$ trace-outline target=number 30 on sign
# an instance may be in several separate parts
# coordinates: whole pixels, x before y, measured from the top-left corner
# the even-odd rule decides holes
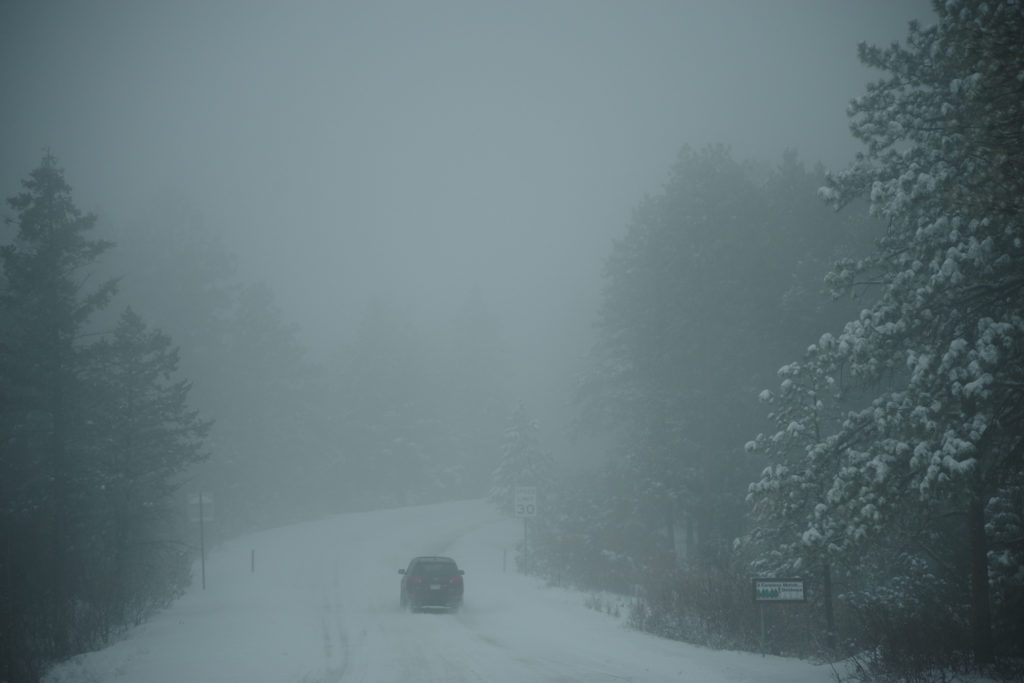
[[[515,492],[515,499],[514,503],[515,517],[531,518],[536,516],[537,512],[536,487],[516,487]]]

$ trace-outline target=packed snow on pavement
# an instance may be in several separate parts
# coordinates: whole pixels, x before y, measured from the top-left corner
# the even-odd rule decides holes
[[[410,681],[522,683],[532,681],[586,682],[811,683],[834,680],[831,666],[785,658],[706,649],[637,632],[623,626],[623,617],[587,608],[585,593],[551,587],[514,569],[513,550],[524,534],[522,521],[501,517],[484,501],[467,501],[343,515],[258,533],[221,544],[207,552],[205,591],[199,579],[199,565],[192,587],[180,600],[106,649],[82,655],[51,669],[44,683],[179,683],[183,681],[230,683],[391,683]],[[398,608],[399,570],[413,555],[452,555],[465,571],[465,604],[456,614],[409,613]]]

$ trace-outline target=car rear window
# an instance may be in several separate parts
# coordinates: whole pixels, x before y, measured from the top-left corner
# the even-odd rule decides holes
[[[449,562],[420,562],[415,565],[414,570],[415,575],[426,577],[449,577],[454,575],[458,572],[455,563]]]

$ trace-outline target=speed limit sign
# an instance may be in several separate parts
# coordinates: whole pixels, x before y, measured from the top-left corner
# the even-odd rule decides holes
[[[515,517],[520,518],[531,518],[536,516],[537,512],[536,487],[528,487],[523,486],[515,488],[515,499],[514,503]]]

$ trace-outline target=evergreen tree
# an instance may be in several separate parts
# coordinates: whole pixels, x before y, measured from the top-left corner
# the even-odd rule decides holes
[[[45,660],[68,655],[82,644],[74,640],[76,620],[75,603],[85,580],[77,560],[84,548],[77,541],[89,492],[82,484],[82,475],[91,465],[80,444],[83,431],[82,407],[88,399],[83,382],[82,336],[93,313],[107,305],[117,286],[112,279],[87,290],[89,268],[112,244],[88,237],[97,217],[82,213],[73,202],[71,190],[54,156],[48,153],[23,183],[23,191],[7,201],[16,214],[17,233],[13,242],[0,249],[0,261],[6,281],[0,302],[5,316],[3,367],[7,395],[4,410],[3,480],[4,536],[9,539],[3,561],[5,617],[0,628],[6,631],[0,641],[8,675],[12,681],[32,676],[28,669]]]
[[[509,419],[502,446],[501,459],[493,474],[489,500],[495,504],[502,513],[510,515],[514,514],[515,489],[519,486],[538,487],[538,504],[543,504],[543,489],[547,486],[551,472],[551,455],[541,448],[539,423],[529,416],[523,403],[519,404]]]
[[[778,430],[751,443],[771,463],[750,490],[758,526],[750,539],[761,543],[771,564],[792,567],[810,562],[849,562],[870,552],[889,552],[892,537],[907,540],[888,564],[908,566],[902,580],[948,568],[949,579],[970,604],[950,606],[948,617],[923,616],[922,628],[941,620],[950,629],[960,613],[969,614],[976,662],[991,663],[997,650],[1020,655],[1023,543],[1019,531],[1024,514],[1024,194],[1024,43],[1024,11],[1016,1],[955,0],[933,4],[939,23],[924,29],[912,22],[905,45],[859,47],[862,62],[887,74],[851,104],[851,130],[866,148],[847,170],[832,177],[821,194],[839,207],[863,195],[888,226],[869,258],[839,261],[827,280],[835,293],[865,297],[869,305],[837,335],[824,334],[801,361],[784,366],[779,392],[766,392]],[[993,639],[993,619],[1003,637]]]
[[[355,494],[361,498],[360,506],[408,504],[437,500],[439,493],[447,490],[449,473],[442,462],[450,444],[448,433],[441,421],[421,336],[409,320],[387,302],[375,299],[367,307],[353,345],[340,354],[337,363],[339,370],[334,382],[337,408]]]
[[[192,556],[176,538],[173,511],[180,502],[174,495],[186,468],[204,459],[203,442],[211,424],[186,404],[191,385],[187,380],[175,378],[179,364],[178,351],[164,332],[148,329],[141,317],[129,308],[124,311],[111,337],[90,347],[92,400],[87,410],[94,448],[90,487],[99,492],[93,535],[98,576],[104,577],[96,593],[114,623],[137,622],[150,611],[176,596],[188,582]]]
[[[736,162],[726,147],[716,146],[697,151],[683,148],[662,193],[646,198],[636,210],[626,235],[616,243],[604,269],[607,285],[600,313],[593,368],[579,388],[584,421],[610,433],[620,491],[612,497],[625,519],[638,523],[644,533],[629,532],[633,539],[648,537],[646,554],[684,557],[690,562],[710,560],[724,551],[743,527],[743,486],[754,474],[737,438],[737,425],[756,425],[759,417],[755,395],[758,378],[801,345],[799,333],[825,313],[816,301],[821,277],[836,242],[845,242],[851,226],[842,224],[814,196],[816,176],[806,171],[791,152],[776,170]],[[827,239],[815,236],[824,226]]]
[[[195,470],[194,484],[209,492],[216,502],[216,516],[208,530],[217,535],[276,525],[341,509],[349,480],[340,444],[343,438],[332,424],[336,417],[327,399],[323,375],[306,356],[295,325],[287,323],[273,291],[264,283],[246,284],[238,282],[234,259],[218,233],[186,202],[174,197],[153,203],[138,225],[119,233],[113,268],[125,274],[122,290],[153,323],[180,342],[181,371],[193,381],[189,399],[203,414],[217,417],[209,435],[212,456]]]
[[[219,453],[206,469],[210,483],[216,487],[223,513],[232,515],[234,531],[244,528],[260,528],[319,515],[332,492],[323,488],[325,461],[336,447],[319,439],[325,432],[326,412],[320,403],[321,389],[314,365],[306,359],[304,347],[298,342],[296,326],[285,323],[272,291],[265,283],[241,287],[232,300],[220,342],[216,392]]]
[[[191,554],[178,538],[173,494],[185,468],[202,458],[201,445],[209,425],[185,405],[190,384],[173,378],[178,357],[166,334],[147,330],[139,315],[126,310],[108,339],[96,329],[96,319],[115,292],[116,280],[107,280],[90,289],[84,285],[97,270],[97,261],[113,244],[88,238],[96,216],[79,212],[54,157],[48,154],[23,184],[25,191],[8,201],[17,212],[15,240],[0,250],[3,277],[0,292],[0,352],[0,436],[3,440],[0,479],[4,547],[0,559],[4,619],[0,621],[1,679],[33,682],[47,663],[104,643],[114,632],[176,596],[190,578]]]
[[[474,289],[458,311],[453,322],[445,328],[438,374],[430,380],[437,388],[437,399],[442,408],[446,427],[452,436],[452,451],[447,458],[454,473],[452,494],[458,497],[478,497],[486,493],[500,451],[502,427],[506,419],[504,412],[507,378],[502,375],[509,364],[503,362],[501,337],[498,322],[487,308],[478,290]]]

